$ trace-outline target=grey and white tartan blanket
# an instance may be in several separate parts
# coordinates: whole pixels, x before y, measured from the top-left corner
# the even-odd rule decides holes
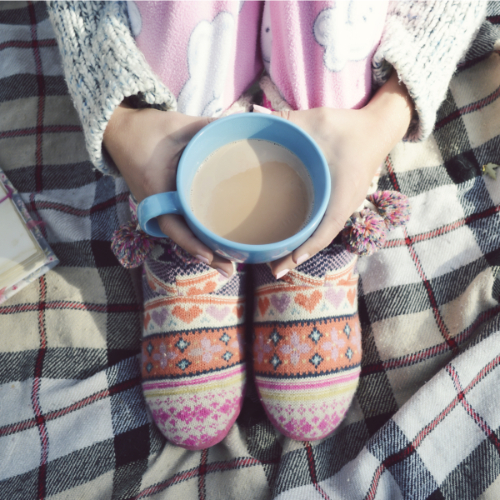
[[[500,3],[489,4],[489,17],[451,83],[432,137],[422,144],[400,143],[389,156],[379,187],[399,190],[409,196],[414,213],[408,228],[395,231],[379,253],[360,260],[360,313],[363,330],[362,379],[349,415],[334,435],[320,442],[294,442],[277,434],[267,419],[251,386],[238,422],[223,443],[202,452],[187,451],[167,443],[152,424],[141,393],[138,357],[141,332],[142,301],[137,276],[119,266],[110,249],[111,233],[129,217],[125,183],[92,171],[78,119],[67,93],[56,44],[44,3],[0,2],[0,166],[21,193],[34,219],[43,222],[43,232],[60,260],[60,265],[0,306],[0,500],[62,499],[239,499],[499,499],[500,490],[500,181],[482,175],[481,165],[500,162]]]

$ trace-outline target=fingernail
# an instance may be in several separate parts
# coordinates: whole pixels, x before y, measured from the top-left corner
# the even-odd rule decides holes
[[[202,262],[208,265],[209,265],[210,262],[209,259],[201,255],[196,255],[195,257]]]
[[[308,253],[305,253],[298,258],[296,262],[298,266],[299,265],[301,264],[305,261],[310,257]]]
[[[230,278],[229,277],[228,273],[227,273],[223,270],[219,268],[215,268],[220,274],[226,278]]]
[[[276,279],[279,279],[286,275],[290,270],[289,269],[285,269],[283,270],[276,275]]]
[[[254,104],[253,107],[253,112],[260,113],[268,114],[272,114],[272,111],[264,107],[257,105]]]

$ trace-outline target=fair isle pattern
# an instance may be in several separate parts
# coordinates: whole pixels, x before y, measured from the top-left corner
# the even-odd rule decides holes
[[[221,441],[234,423],[240,412],[242,406],[246,379],[244,365],[240,364],[222,372],[218,372],[181,380],[170,380],[147,382],[143,382],[143,389],[154,421],[171,442],[188,449],[201,449],[210,447]]]
[[[304,276],[322,279],[326,276],[329,271],[335,271],[348,265],[352,260],[352,254],[345,249],[341,244],[331,244],[322,251],[322,255],[328,255],[327,259],[310,259],[306,261],[288,275]],[[253,274],[256,287],[276,283],[268,265],[258,265],[253,267]]]
[[[228,280],[212,269],[204,273],[200,275],[179,280],[177,286],[170,286],[151,273],[146,262],[144,277],[144,287],[148,286],[154,293],[145,302],[144,336],[182,331],[189,329],[197,329],[218,328],[228,326],[243,325],[245,314],[245,303],[243,295],[243,272],[237,272],[229,280],[235,282],[233,286],[237,287],[239,294],[231,296],[213,294],[217,289],[224,287]]]
[[[253,362],[256,386],[268,417],[280,432],[293,439],[300,440],[316,440],[327,436],[339,425],[350,405],[358,383],[361,359],[361,332],[357,310],[357,286],[356,257],[338,249],[334,245],[310,259],[306,266],[300,266],[277,281],[271,279],[257,287],[255,300]],[[265,271],[261,269],[261,280],[265,275]],[[326,267],[328,271],[318,272]]]
[[[244,271],[238,271],[228,280],[204,263],[186,264],[168,252],[169,239],[158,242],[144,266],[143,283],[145,301],[144,310],[141,366],[144,395],[154,421],[169,441],[188,449],[201,449],[214,445],[223,439],[239,415],[243,402],[246,379],[244,335],[245,306],[243,294],[244,288]],[[215,295],[219,290],[226,290],[225,294]],[[235,291],[234,295],[230,295],[227,290]]]
[[[224,370],[235,365],[241,365],[244,360],[244,327],[241,325],[232,327],[201,329],[154,336],[147,336],[142,343],[142,364],[143,378],[146,380],[163,378],[168,367],[169,378],[176,378],[188,376],[193,376],[209,372]]]
[[[292,320],[305,320],[335,317],[342,315],[354,315],[357,310],[357,284],[358,276],[356,270],[357,259],[354,255],[343,252],[351,256],[349,261],[321,276],[315,276],[303,271],[304,264],[286,274],[281,280],[276,281],[271,275],[267,283],[261,283],[257,288],[255,296],[256,300],[256,305],[254,317],[256,324],[272,321],[281,321],[285,318]],[[309,260],[329,260],[330,258],[326,252],[322,252]]]
[[[167,244],[161,244],[156,246],[152,255],[153,259],[150,259],[147,263],[148,268],[152,274],[158,276],[165,285],[175,285],[179,277],[192,277],[206,272],[208,268],[205,264],[201,263],[185,264],[181,258],[172,251],[167,250]],[[168,241],[166,237],[165,242]]]
[[[315,376],[352,369],[359,366],[361,361],[361,333],[358,314],[351,316],[332,317],[320,320],[279,323],[261,324],[255,327],[255,334],[256,338],[253,349],[254,357],[254,369],[257,376],[270,376],[276,378],[291,378]]]
[[[350,406],[357,387],[360,373],[360,368],[359,364],[348,371],[319,376],[285,380],[268,377],[256,376],[260,396],[265,403],[265,410],[272,424],[288,437],[297,440],[317,440],[326,437],[340,424]]]
[[[215,270],[204,264],[181,264],[169,262],[154,262],[154,254],[153,256],[153,262],[147,261],[145,264],[145,273],[148,284],[152,290],[158,294],[168,296],[189,296],[207,294],[211,293],[225,286],[228,280]],[[162,273],[169,274],[175,272],[176,267],[179,272],[176,277],[175,281],[165,280]],[[181,275],[181,269],[185,273],[187,268],[191,268],[191,274]],[[163,246],[163,243],[156,246]]]

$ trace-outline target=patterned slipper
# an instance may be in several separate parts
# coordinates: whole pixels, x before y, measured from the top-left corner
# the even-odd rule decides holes
[[[355,269],[357,257],[337,245],[324,250],[279,280],[275,279],[266,265],[257,266],[256,277],[256,306],[254,316],[254,367],[256,386],[266,413],[273,424],[281,433],[295,440],[317,440],[326,437],[336,429],[350,406],[359,380],[361,356],[361,334],[357,308],[357,288],[358,276]]]
[[[243,400],[246,377],[244,346],[245,311],[244,298],[244,266],[240,266],[229,280],[220,275],[217,271],[191,257],[167,239],[152,238],[137,229],[136,203],[130,196],[131,221],[118,229],[113,236],[112,249],[123,267],[133,268],[144,264],[143,273],[144,317],[142,349],[142,385],[145,399],[154,421],[168,440],[184,448],[195,450],[209,447],[221,441],[227,434],[240,412]]]
[[[236,272],[229,280],[223,277],[215,270],[201,263],[185,263],[167,244],[161,243],[156,246],[144,265],[143,285],[145,306],[142,348],[142,363],[143,391],[154,421],[169,441],[185,448],[195,450],[209,447],[221,441],[227,434],[240,412],[243,401],[246,375],[244,359],[244,271]]]

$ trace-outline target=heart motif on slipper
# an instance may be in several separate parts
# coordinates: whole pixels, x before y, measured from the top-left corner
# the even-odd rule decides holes
[[[233,309],[233,313],[239,318],[237,319],[241,319],[244,313],[244,306],[242,305],[240,306],[235,306]]]
[[[353,305],[357,294],[356,290],[351,288],[347,293],[347,297],[351,305]]]
[[[296,303],[305,308],[308,312],[312,312],[318,304],[322,297],[322,293],[316,289],[309,297],[304,294],[300,293],[296,295],[295,299],[294,299]]]
[[[282,313],[287,309],[290,304],[291,300],[291,298],[289,295],[284,294],[279,297],[279,299],[277,295],[273,295],[271,298],[271,303],[275,309]]]
[[[258,307],[262,317],[263,316],[267,311],[270,305],[270,301],[268,297],[263,298],[265,299],[259,298],[258,301]]]
[[[165,307],[160,309],[156,309],[151,313],[151,317],[155,323],[159,326],[162,326],[166,319],[168,315],[168,311]]]
[[[145,315],[144,320],[144,328],[146,331],[148,327],[151,320],[151,316],[149,312]]]
[[[177,305],[172,310],[172,314],[186,323],[191,323],[195,319],[203,313],[202,309],[197,306],[194,306],[188,309],[186,309]]]
[[[194,287],[190,287],[187,292],[187,296],[206,294],[213,292],[216,289],[217,285],[214,281],[207,281],[203,287],[203,288]]]
[[[230,307],[218,308],[215,306],[211,305],[206,308],[206,312],[215,319],[219,321],[222,321],[230,312]]]
[[[345,290],[342,288],[336,289],[332,287],[326,290],[324,296],[325,294],[325,297],[337,310],[345,296]]]

